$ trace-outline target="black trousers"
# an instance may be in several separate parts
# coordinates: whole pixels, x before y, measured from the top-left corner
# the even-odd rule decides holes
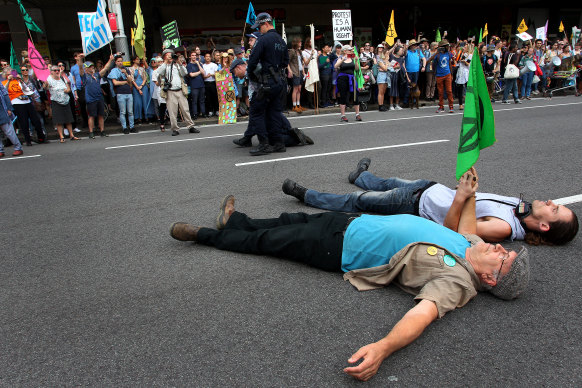
[[[88,127],[88,116],[86,108],[86,101],[85,88],[83,87],[82,89],[78,90],[77,89],[78,101],[82,118],[82,127]]]
[[[42,125],[39,114],[34,107],[33,103],[28,103],[24,104],[13,104],[15,114],[16,114],[18,123],[27,144],[31,142],[30,130],[29,125],[29,120],[31,121],[35,129],[39,141],[45,141],[45,135],[42,130]]]
[[[329,212],[310,215],[303,213],[282,213],[279,218],[269,219],[252,219],[242,213],[234,212],[223,230],[201,228],[198,234],[197,241],[202,244],[212,246],[222,250],[263,255],[268,255],[304,263],[314,267],[328,271],[340,272],[344,233],[349,219],[355,215],[338,212]]]
[[[206,113],[210,114],[212,112],[216,112],[219,110],[218,101],[218,97],[217,93],[216,84],[213,80],[208,82],[206,80],[204,84],[205,86]]]

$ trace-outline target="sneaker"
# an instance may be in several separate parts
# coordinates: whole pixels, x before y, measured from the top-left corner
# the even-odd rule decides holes
[[[175,130],[173,130],[172,133],[171,137],[172,136],[176,136],[180,134],[179,131]]]
[[[348,181],[352,184],[354,184],[355,180],[359,177],[362,172],[367,171],[372,161],[368,158],[363,158],[358,162],[356,170],[353,171],[349,173],[348,177]]]
[[[123,128],[123,133],[125,134],[129,134],[130,133],[128,128]]]
[[[64,132],[64,136],[69,136],[69,132],[68,129],[65,128],[63,134]]]
[[[4,157],[5,155],[5,153],[4,152],[0,152],[0,158]]]
[[[358,115],[356,115],[355,119],[356,121],[360,121],[361,123],[362,119],[361,117],[358,113]]]
[[[532,97],[528,96],[524,98],[526,98],[526,100],[531,100],[531,98]]]
[[[442,113],[444,112],[444,108],[439,107],[438,109],[437,107],[436,113]]]
[[[108,137],[108,134],[107,134],[103,131],[100,132],[100,137]]]
[[[130,128],[129,132],[132,133],[140,133],[138,132],[140,131],[135,128]]]
[[[82,131],[76,127],[73,129],[73,132],[78,133]]]
[[[381,105],[379,108],[380,113],[381,112],[383,112],[387,111],[387,109],[385,105]]]
[[[502,104],[510,104],[510,102],[506,100],[504,100],[503,99]]]
[[[93,132],[90,132],[89,135],[90,140],[91,139],[95,139],[95,136]]]
[[[397,105],[395,107],[396,110],[402,110],[403,108],[401,106]]]
[[[389,106],[391,107],[387,110],[391,111],[394,111],[395,110],[394,106]]]
[[[539,91],[535,90],[531,92],[533,93],[531,94],[538,95],[539,93]]]
[[[346,116],[341,116],[340,118],[340,122],[348,122],[348,120]]]
[[[449,113],[454,113],[455,112],[453,108],[450,108],[449,111]]]
[[[17,150],[13,151],[12,157],[13,156],[19,156],[23,155],[23,151],[21,150]],[[0,153],[2,154],[3,157],[4,155],[4,153]]]
[[[514,101],[516,105],[517,104],[522,104],[522,102],[518,99]]]

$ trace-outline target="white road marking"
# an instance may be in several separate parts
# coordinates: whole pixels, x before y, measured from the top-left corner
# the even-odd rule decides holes
[[[203,137],[194,138],[180,139],[172,140],[157,142],[144,143],[119,146],[113,146],[104,148],[107,150],[125,148],[137,147],[151,145],[155,145],[172,143],[192,141],[211,139],[229,137],[238,136],[242,136],[242,134],[230,134],[228,135],[222,135]]]
[[[1,158],[0,161],[19,160],[17,159],[35,158],[40,157],[43,155],[33,155],[29,156],[20,156],[5,158]]]
[[[578,194],[580,195],[577,195],[566,197],[561,198],[553,200],[554,203],[561,205],[565,205],[580,202],[582,202],[582,194]]]
[[[440,117],[448,117],[462,115],[463,111],[458,111],[452,114],[448,113],[434,114],[422,116],[398,117],[359,122],[337,123],[303,127],[300,129],[311,129],[352,125],[372,123],[386,122],[417,119],[422,119]],[[239,133],[237,134],[232,134],[202,137],[153,142],[135,144],[119,146],[106,147],[105,150],[128,148],[155,145],[190,141],[205,140],[229,137],[238,136],[243,136]],[[498,109],[494,112],[510,111],[541,108],[582,104],[582,102],[573,102],[569,103],[531,106],[523,106],[512,108]],[[331,114],[305,116],[301,117],[297,116],[289,119],[293,120],[297,118],[303,118],[310,117],[314,119],[325,116],[336,115],[338,113],[333,113]],[[225,125],[213,124],[199,126],[202,128],[207,128],[221,126]],[[139,131],[143,133],[157,132],[158,130]],[[247,122],[243,122],[234,124],[247,124]],[[125,135],[119,134],[120,137]],[[233,124],[226,124],[232,126]]]
[[[275,162],[280,161],[284,161],[325,156],[342,154],[383,149],[405,147],[420,145],[438,143],[451,141],[447,139],[443,139],[441,140],[425,141],[423,142],[409,143],[394,145],[376,147],[360,149],[348,150],[316,154],[297,156],[285,158],[279,158],[275,159],[263,160],[251,162],[239,163],[235,164],[236,167],[243,166]]]

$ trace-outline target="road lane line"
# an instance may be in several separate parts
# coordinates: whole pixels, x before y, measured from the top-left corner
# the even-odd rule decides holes
[[[450,113],[432,114],[421,116],[401,117],[397,117],[385,119],[372,120],[361,122],[336,123],[302,127],[300,129],[312,129],[330,127],[337,127],[351,125],[397,121],[432,118],[439,117],[449,117],[463,115],[463,111],[459,111],[452,114]],[[171,140],[155,142],[142,143],[118,146],[113,146],[104,148],[107,150],[129,148],[174,143],[222,138],[238,136],[242,136],[241,132],[236,134],[231,134],[193,138]],[[529,106],[524,106],[493,110],[497,112],[514,111],[518,110],[533,109],[551,107],[574,105],[582,104],[582,102],[572,102],[570,103],[543,105]],[[210,127],[219,126],[218,124],[211,124],[200,126],[201,129]],[[312,115],[308,117],[311,117],[315,119],[322,116]],[[143,133],[152,132],[157,132],[157,130],[153,130],[149,131],[143,131]],[[299,117],[295,117],[290,119],[301,118]]]
[[[582,194],[578,194],[580,195],[576,195],[567,197],[560,198],[552,201],[557,204],[564,205],[580,202],[582,202]]]
[[[348,150],[323,153],[282,158],[273,159],[256,161],[251,162],[239,163],[235,164],[236,167],[243,166],[275,162],[280,161],[285,161],[299,159],[312,158],[316,157],[334,155],[367,151],[384,149],[395,148],[438,143],[451,141],[447,139],[442,139],[440,140],[425,141],[423,142],[409,143],[394,145],[375,147],[360,149]]]
[[[5,158],[1,158],[0,161],[19,160],[17,159],[35,158],[40,157],[43,155],[33,155],[29,156],[20,156]]]
[[[193,138],[182,139],[176,140],[172,140],[157,142],[144,143],[127,145],[106,147],[106,150],[126,148],[137,147],[151,145],[155,145],[172,143],[192,141],[211,139],[229,137],[238,136],[242,136],[242,134],[230,134],[228,135],[222,135],[212,136]]]

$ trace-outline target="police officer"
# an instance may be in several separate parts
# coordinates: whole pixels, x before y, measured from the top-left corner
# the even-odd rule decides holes
[[[260,144],[249,151],[252,156],[264,155],[274,152],[286,152],[283,136],[282,104],[281,103],[282,97],[286,90],[286,80],[283,73],[289,62],[288,52],[286,44],[274,28],[271,16],[267,13],[259,13],[252,28],[259,28],[261,35],[252,50],[248,63],[248,73],[251,80],[256,81],[258,86],[254,93],[250,107],[248,128],[244,135],[251,137],[256,134]]]

